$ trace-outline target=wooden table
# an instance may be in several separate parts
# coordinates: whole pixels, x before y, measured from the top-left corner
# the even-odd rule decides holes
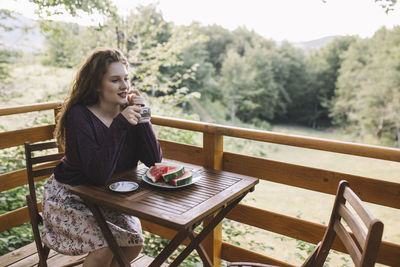
[[[183,163],[178,163],[198,171],[202,176],[201,180],[189,186],[176,189],[164,189],[149,185],[140,179],[147,169],[143,164],[129,171],[113,176],[113,181],[127,180],[139,183],[139,189],[130,193],[115,193],[105,187],[87,186],[82,185],[69,188],[82,198],[93,213],[109,245],[121,266],[131,266],[118,246],[107,225],[99,207],[106,206],[151,222],[177,230],[176,235],[154,260],[150,266],[160,266],[187,237],[191,239],[190,243],[169,266],[178,266],[195,248],[199,254],[205,266],[212,266],[200,243],[222,220],[229,212],[235,206],[240,202],[247,193],[254,190],[254,186],[258,183],[259,179],[228,172],[215,170]],[[205,218],[218,212],[204,228],[196,236],[193,231]]]

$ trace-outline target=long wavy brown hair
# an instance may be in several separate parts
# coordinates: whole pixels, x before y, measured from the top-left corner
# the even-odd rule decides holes
[[[79,104],[89,106],[98,103],[98,90],[101,86],[102,80],[110,64],[116,62],[120,62],[125,65],[128,70],[129,65],[127,60],[120,50],[109,48],[98,48],[89,55],[86,60],[77,73],[72,85],[69,90],[67,97],[63,103],[59,112],[56,118],[56,127],[54,133],[57,143],[63,147],[65,147],[65,138],[66,116],[71,107]]]

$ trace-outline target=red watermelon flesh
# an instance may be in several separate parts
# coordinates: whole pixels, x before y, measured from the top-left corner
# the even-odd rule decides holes
[[[169,168],[167,165],[156,164],[156,165],[151,167],[146,173],[146,176],[151,180],[154,182],[158,182],[162,177],[162,175],[168,172]]]
[[[183,174],[177,178],[169,181],[170,184],[175,186],[179,186],[191,183],[192,181],[192,172],[188,170],[185,170]]]

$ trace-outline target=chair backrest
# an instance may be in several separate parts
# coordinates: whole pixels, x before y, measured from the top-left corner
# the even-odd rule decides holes
[[[51,141],[49,142],[32,144],[28,142],[25,142],[25,147],[26,165],[28,181],[30,194],[32,198],[35,203],[37,202],[36,195],[35,184],[35,180],[40,179],[37,177],[45,178],[52,174],[56,165],[64,155],[64,153],[56,153],[36,156],[36,157],[32,155],[33,152],[38,151],[45,151],[49,149],[59,148],[55,141]]]
[[[359,198],[349,186],[348,181],[342,180],[339,185],[331,216],[329,224],[323,240],[314,251],[307,262],[303,266],[307,266],[319,267],[323,265],[336,236],[340,239],[354,263],[356,267],[373,267],[375,263],[381,242],[383,230],[383,223],[374,217]],[[353,234],[351,236],[346,229],[346,224]],[[348,209],[350,205],[352,209]]]
[[[42,244],[40,233],[38,225],[44,221],[39,213],[37,201],[35,185],[35,181],[49,177],[53,173],[56,166],[64,155],[64,153],[47,153],[36,156],[33,156],[34,152],[43,152],[50,149],[58,148],[58,152],[60,148],[54,140],[49,142],[30,144],[29,142],[25,142],[26,167],[30,194],[26,196],[28,208],[32,226],[32,228],[39,257],[38,267],[47,267],[46,261],[48,257],[50,249]],[[76,261],[62,266],[66,267],[83,264],[84,259],[80,259]]]
[[[29,142],[25,142],[25,147],[26,165],[29,188],[29,195],[26,196],[27,203],[33,231],[35,242],[39,256],[39,261],[38,266],[43,267],[47,266],[46,260],[49,253],[49,248],[48,248],[42,244],[38,225],[43,222],[42,218],[39,212],[37,201],[35,185],[35,180],[42,178],[45,178],[52,174],[56,165],[64,155],[64,153],[57,153],[35,156],[32,155],[33,152],[45,151],[49,149],[59,148],[58,147],[55,141],[50,142],[31,144]]]

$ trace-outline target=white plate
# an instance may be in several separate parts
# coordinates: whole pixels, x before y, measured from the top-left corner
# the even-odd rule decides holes
[[[138,189],[139,185],[135,182],[129,181],[118,181],[120,182],[115,182],[109,185],[109,189],[115,192],[121,192],[123,193],[127,192],[131,192],[137,189]]]
[[[164,183],[157,183],[151,182],[153,181],[148,178],[147,178],[146,174],[143,174],[142,176],[142,180],[150,185],[162,188],[168,188],[173,189],[185,187],[195,183],[201,179],[202,177],[199,173],[195,172],[192,172],[192,181],[191,183],[178,186],[176,186]]]

